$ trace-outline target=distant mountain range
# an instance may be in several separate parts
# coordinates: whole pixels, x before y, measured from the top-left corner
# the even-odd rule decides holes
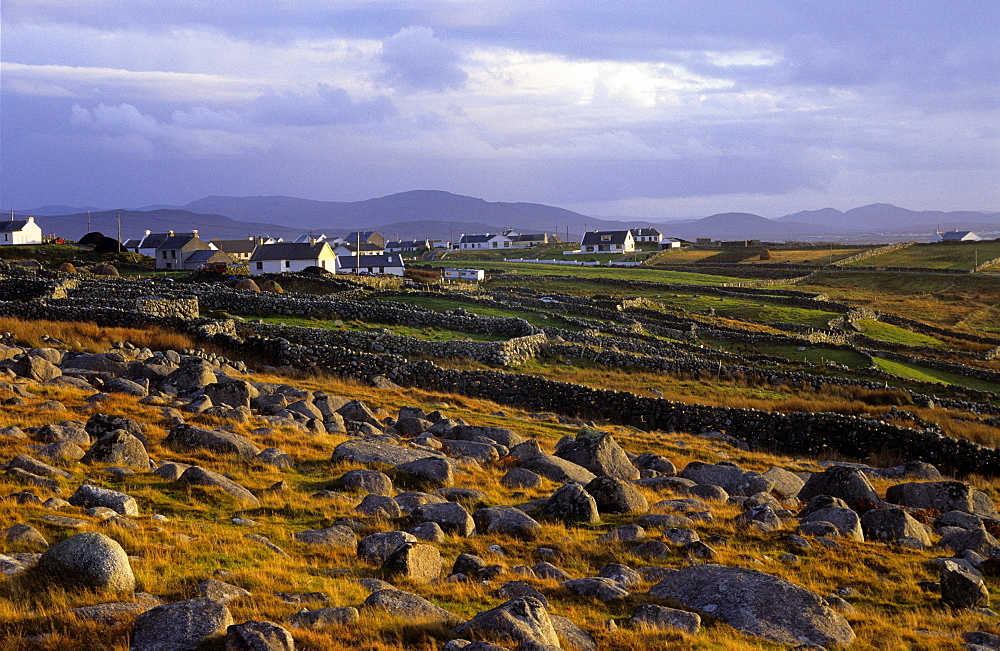
[[[990,237],[1000,236],[1000,213],[913,211],[887,204],[872,204],[843,212],[832,208],[799,212],[772,219],[749,213],[722,213],[698,219],[655,222],[646,220],[602,219],[543,204],[495,202],[441,191],[416,190],[358,202],[328,202],[289,197],[208,197],[180,206],[149,206],[135,210],[103,210],[52,205],[20,212],[37,216],[43,231],[76,240],[86,232],[89,209],[91,229],[114,237],[117,232],[117,212],[121,213],[123,239],[140,236],[147,229],[154,232],[198,230],[204,238],[238,238],[256,235],[290,238],[305,233],[340,235],[353,230],[374,228],[388,238],[414,239],[419,238],[456,239],[465,233],[478,233],[511,228],[529,232],[549,232],[576,241],[585,230],[610,230],[654,226],[667,236],[692,240],[701,236],[716,239],[887,241],[906,239],[928,241],[936,228],[973,230]]]

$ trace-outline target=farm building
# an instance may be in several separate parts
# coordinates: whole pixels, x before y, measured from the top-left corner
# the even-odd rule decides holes
[[[405,265],[400,254],[392,253],[393,254],[346,256],[338,256],[338,273],[347,274],[386,274],[403,276],[405,272]]]
[[[627,253],[636,251],[635,241],[631,231],[591,231],[586,233],[581,243],[581,253]]]
[[[280,242],[282,243],[264,244],[256,248],[250,259],[250,274],[294,272],[301,271],[310,266],[316,266],[331,272],[337,272],[337,259],[327,242],[305,243]]]
[[[937,240],[942,241],[956,242],[963,241],[981,241],[983,238],[974,232],[970,231],[956,231],[943,232],[939,231],[936,232]]]
[[[227,255],[201,239],[196,230],[183,234],[171,234],[154,249],[155,267],[160,270],[193,270],[204,264],[210,262],[214,263],[218,262],[231,263],[232,259]],[[211,252],[207,254],[199,252]]]
[[[13,220],[0,222],[0,245],[42,244],[42,233],[41,229],[35,222],[33,217],[30,216],[23,220]]]
[[[508,235],[501,233],[492,234],[491,233],[481,234],[465,235],[463,234],[459,242],[454,248],[461,250],[509,249],[514,247],[514,242]]]
[[[632,234],[634,239],[637,243],[654,243],[658,244],[663,241],[663,236],[661,232],[654,228],[634,228],[629,230]]]

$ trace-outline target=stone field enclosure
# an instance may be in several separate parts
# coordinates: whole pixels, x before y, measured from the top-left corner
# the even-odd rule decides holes
[[[484,262],[491,272],[483,285],[411,285],[305,274],[283,275],[265,292],[222,276],[118,277],[0,265],[0,585],[0,649],[523,649],[1000,649],[1000,619],[997,615],[1000,519],[1000,276],[954,269],[890,271],[847,259],[843,268],[787,269],[738,261],[702,269],[606,270]],[[914,265],[920,251],[889,251],[886,264]]]

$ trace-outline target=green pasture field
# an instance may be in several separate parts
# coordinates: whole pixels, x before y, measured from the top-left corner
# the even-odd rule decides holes
[[[768,345],[756,344],[752,346],[726,340],[702,339],[701,342],[706,344],[713,348],[744,354],[758,354],[782,357],[794,362],[826,363],[832,361],[852,369],[866,369],[872,365],[865,355],[849,350],[826,348],[820,346]],[[797,350],[801,347],[805,347],[803,351]]]
[[[877,368],[891,374],[910,379],[916,380],[961,386],[981,391],[987,391],[1000,394],[1000,384],[966,376],[908,363],[891,361],[883,358],[874,357]]]
[[[460,339],[469,339],[477,341],[497,341],[503,338],[479,333],[473,333],[439,328],[403,326],[396,324],[383,324],[363,323],[356,321],[344,321],[340,324],[326,320],[302,317],[294,317],[285,315],[260,317],[255,315],[245,315],[246,320],[259,320],[272,325],[282,325],[307,328],[335,330],[349,330],[363,332],[370,332],[376,330],[386,330],[394,334],[429,341],[446,341]]]
[[[461,308],[481,316],[495,317],[522,318],[537,327],[556,326],[568,330],[577,330],[577,327],[546,318],[544,315],[532,312],[478,305],[470,302],[443,297],[407,296],[394,296],[383,300],[415,305],[439,312]]]
[[[913,346],[945,347],[949,345],[935,337],[912,331],[903,327],[887,323],[871,320],[862,320],[857,322],[863,334],[874,339],[891,343],[895,343]]]
[[[931,269],[946,269],[967,270],[973,268],[977,263],[981,264],[993,259],[1000,258],[1000,241],[967,242],[948,244],[939,243],[929,244],[919,244],[895,251],[882,254],[846,265],[847,266],[910,267],[921,267]]]
[[[549,275],[570,276],[583,279],[604,278],[671,283],[712,285],[727,282],[745,281],[747,279],[716,275],[651,269],[642,267],[633,268],[623,267],[584,267],[565,265],[553,265],[533,263],[517,263],[485,262],[478,265],[482,268],[514,272],[527,276],[545,276]]]

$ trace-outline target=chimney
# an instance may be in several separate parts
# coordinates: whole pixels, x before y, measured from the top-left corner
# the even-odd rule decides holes
[[[192,230],[191,232],[191,236],[197,238],[199,235],[198,230]]]
[[[145,230],[145,236],[149,236],[151,234],[151,230],[147,230],[149,229]]]
[[[174,231],[171,230],[167,232],[169,237],[173,237],[174,235]]]

